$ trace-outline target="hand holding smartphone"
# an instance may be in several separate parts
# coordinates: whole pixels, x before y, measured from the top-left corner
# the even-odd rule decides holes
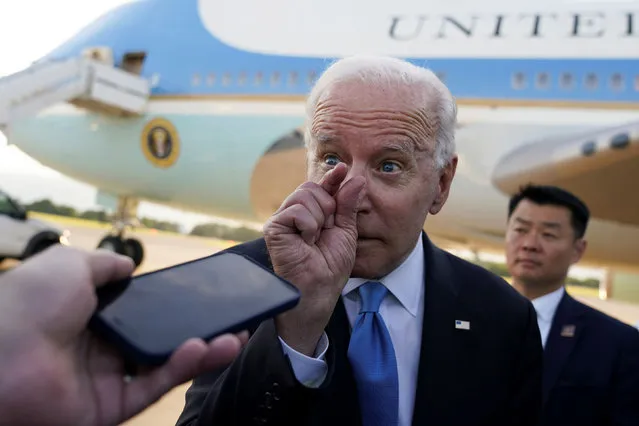
[[[239,254],[228,252],[222,252],[210,256],[137,276],[98,288],[98,306],[89,324],[90,329],[119,349],[128,360],[139,365],[162,365],[180,345],[190,338],[196,337],[208,341],[222,334],[239,332],[292,308],[299,302],[300,294],[297,288],[249,258]]]

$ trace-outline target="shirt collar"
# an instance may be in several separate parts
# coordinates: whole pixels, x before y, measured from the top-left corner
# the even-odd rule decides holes
[[[400,266],[386,276],[379,280],[412,316],[416,316],[420,299],[420,292],[424,285],[424,276],[425,266],[423,248],[422,236],[421,232],[419,238],[415,247],[411,253]],[[359,278],[350,278],[343,290],[342,294],[350,297],[359,286],[371,280]]]
[[[532,303],[537,313],[538,317],[545,321],[551,321],[554,316],[557,307],[561,300],[563,296],[565,291],[563,286],[558,289],[552,292],[532,300]]]

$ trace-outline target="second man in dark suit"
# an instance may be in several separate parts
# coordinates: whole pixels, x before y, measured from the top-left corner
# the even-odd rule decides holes
[[[238,359],[224,372],[199,377],[187,392],[186,405],[177,425],[317,425],[382,426],[407,425],[522,426],[535,425],[540,411],[542,352],[533,305],[497,276],[437,248],[421,230],[428,214],[438,214],[446,201],[457,165],[454,142],[456,107],[449,91],[430,71],[394,58],[354,57],[338,61],[323,74],[308,98],[307,119],[308,180],[289,196],[264,227],[264,239],[230,249],[248,255],[296,285],[303,295],[298,307],[259,326]]]
[[[585,234],[590,212],[583,202],[572,194],[558,187],[530,185],[511,198],[509,209],[509,221],[506,240],[507,260],[514,286],[534,303],[544,348],[543,400],[544,407],[541,426],[624,426],[639,425],[639,331],[576,300],[565,292],[564,286],[569,268],[580,260],[586,248]]]

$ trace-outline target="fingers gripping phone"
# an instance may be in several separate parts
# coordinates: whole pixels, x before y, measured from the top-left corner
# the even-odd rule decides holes
[[[196,337],[207,341],[226,332],[238,332],[294,307],[299,302],[300,294],[296,287],[249,258],[239,254],[228,252],[221,252],[214,255],[133,277],[101,287],[97,290],[98,306],[89,323],[90,329],[121,350],[128,361],[141,365],[157,365],[166,362],[173,352],[189,338]]]

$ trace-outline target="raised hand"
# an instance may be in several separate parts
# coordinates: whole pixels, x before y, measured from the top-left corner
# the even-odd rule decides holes
[[[264,226],[265,239],[275,272],[295,285],[302,294],[300,304],[294,309],[276,318],[278,332],[288,345],[303,353],[311,354],[329,319],[354,265],[357,245],[357,210],[365,193],[365,179],[360,176],[346,180],[349,168],[341,162],[324,175],[320,183],[306,182],[299,187],[285,201]]]

